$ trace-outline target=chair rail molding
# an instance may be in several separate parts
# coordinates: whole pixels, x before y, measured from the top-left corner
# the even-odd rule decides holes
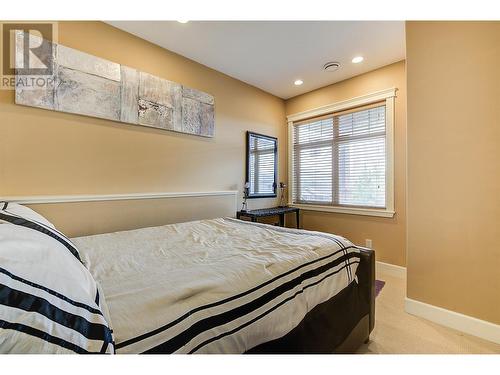
[[[21,204],[44,204],[59,203],[82,202],[110,201],[123,200],[159,199],[164,198],[200,197],[209,196],[217,196],[234,195],[236,198],[237,192],[236,190],[224,190],[222,191],[183,192],[162,192],[140,193],[105,194],[77,195],[41,195],[19,196],[8,196],[0,197],[0,201],[14,202]]]

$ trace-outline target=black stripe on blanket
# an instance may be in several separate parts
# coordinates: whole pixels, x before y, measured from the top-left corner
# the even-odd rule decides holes
[[[342,248],[346,247],[340,240],[333,235],[324,233],[316,232],[312,232],[290,228],[274,226],[272,225],[254,222],[239,219],[229,218],[223,218],[223,220],[254,226],[256,226],[270,230],[278,232],[291,233],[291,234],[300,235],[310,236],[323,238],[333,242],[337,244]],[[353,280],[351,271],[350,267],[345,267],[349,282]],[[346,252],[343,253],[346,254]]]
[[[0,329],[8,329],[18,331],[41,339],[52,344],[68,349],[76,353],[83,354],[90,353],[82,348],[74,344],[60,338],[52,336],[48,333],[26,325],[18,323],[14,323],[8,322],[4,320],[0,320]]]
[[[53,290],[43,286],[20,277],[12,273],[1,267],[0,268],[0,272],[6,275],[12,279],[18,281],[27,285],[31,287],[39,289],[44,291],[74,306],[82,308],[87,310],[92,313],[96,314],[103,315],[101,311],[85,304],[73,300],[64,295],[61,294]]]
[[[32,229],[42,233],[51,237],[55,239],[62,244],[81,262],[81,259],[78,251],[70,242],[66,237],[56,231],[43,226],[39,223],[32,221],[28,220],[24,218],[0,212],[0,219],[8,222],[12,224],[18,225]]]
[[[244,328],[260,319],[269,314],[287,302],[293,299],[298,295],[303,293],[307,289],[316,285],[322,282],[326,279],[338,273],[343,270],[346,266],[344,266],[337,270],[326,275],[319,280],[304,287],[291,296],[285,299],[273,307],[258,316],[247,322],[238,327],[207,340],[201,343],[189,352],[189,354],[192,354],[199,350],[202,347],[212,342],[220,339],[224,337],[232,334]],[[357,261],[348,263],[347,268],[354,264],[359,264],[359,261]],[[154,350],[155,348],[151,349]]]
[[[239,318],[263,306],[288,291],[291,290],[305,281],[321,274],[332,268],[344,263],[340,270],[345,268],[345,261],[354,258],[360,258],[359,254],[355,253],[351,253],[346,256],[342,256],[334,260],[315,269],[308,271],[289,281],[284,283],[268,292],[245,304],[219,314],[208,317],[198,321],[182,332],[155,348],[165,353],[172,353],[179,349],[201,333],[209,330],[215,327],[220,326]]]
[[[203,310],[224,304],[245,296],[262,288],[305,267],[310,265],[332,257],[342,252],[345,254],[348,249],[355,248],[357,247],[355,245],[344,247],[332,253],[300,265],[267,281],[239,294],[225,298],[225,299],[195,308],[187,312],[175,320],[154,330],[141,335],[116,344],[116,350],[138,342],[162,332],[178,324],[193,314]]]
[[[65,311],[52,304],[48,301],[40,297],[21,291],[14,289],[0,283],[0,304],[30,312],[35,312],[44,316],[50,320],[75,331],[78,332],[88,339],[110,342],[112,341],[111,333],[109,328],[102,324],[90,322],[83,317]]]

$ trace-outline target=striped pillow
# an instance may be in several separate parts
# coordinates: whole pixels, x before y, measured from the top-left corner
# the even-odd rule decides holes
[[[54,229],[56,227],[44,217],[28,207],[16,203],[10,202],[0,202],[0,208],[1,210],[16,216],[20,216],[27,219],[31,221],[37,222]]]
[[[39,222],[35,222],[11,213],[1,205],[0,210],[0,218],[5,224],[0,225],[0,353],[114,353],[112,331],[104,314],[105,302],[93,277],[81,262],[78,251],[69,239],[55,229]]]

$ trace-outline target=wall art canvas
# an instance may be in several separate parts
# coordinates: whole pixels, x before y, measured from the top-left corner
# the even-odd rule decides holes
[[[50,57],[51,75],[44,75],[43,85],[32,84],[41,76],[16,74],[15,102],[17,104],[94,117],[127,123],[208,137],[213,137],[215,128],[214,96],[177,83],[55,43],[44,41],[50,48],[45,48]],[[34,46],[41,45],[41,41],[35,36],[19,32],[16,35],[16,64],[21,64],[28,50],[25,44]]]

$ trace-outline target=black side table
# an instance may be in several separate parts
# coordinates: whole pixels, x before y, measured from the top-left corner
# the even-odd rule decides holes
[[[295,212],[296,216],[296,227],[300,229],[299,218],[299,208],[293,207],[272,207],[274,208],[255,209],[257,210],[239,211],[237,213],[237,219],[244,217],[250,218],[252,222],[257,222],[257,219],[261,217],[279,216],[279,225],[284,228],[285,224],[285,214]]]

